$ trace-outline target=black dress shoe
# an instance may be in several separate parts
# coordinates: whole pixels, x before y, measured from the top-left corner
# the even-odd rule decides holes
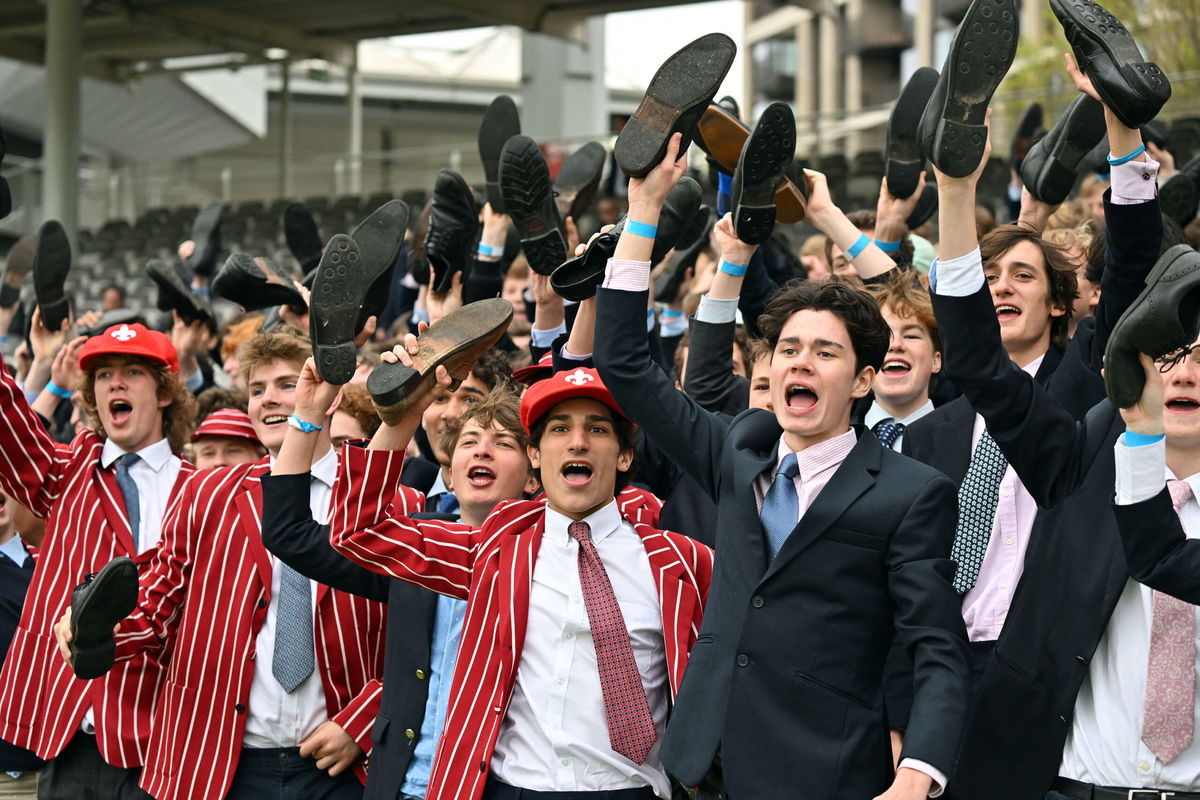
[[[1040,103],[1034,102],[1027,107],[1019,121],[1010,149],[1010,166],[1019,172],[1023,160],[1040,136],[1046,134],[1043,129],[1044,111]]]
[[[350,234],[358,246],[365,274],[363,292],[355,325],[355,335],[360,332],[371,315],[378,317],[386,305],[390,295],[394,274],[395,263],[404,241],[410,212],[408,206],[400,200],[391,200],[380,207],[360,223]],[[312,304],[316,313],[318,305],[314,295]],[[309,284],[310,291],[315,287],[316,277],[314,273],[313,283]]]
[[[216,295],[241,305],[247,311],[268,308],[272,306],[287,305],[301,313],[307,310],[307,304],[292,279],[276,262],[264,257],[256,257],[244,252],[231,254],[213,279],[210,289]]]
[[[619,134],[614,145],[614,157],[623,171],[631,177],[644,177],[664,158],[670,137],[677,132],[683,133],[679,156],[687,152],[697,122],[714,97],[729,69],[736,53],[736,46],[731,38],[721,33],[711,33],[691,42],[668,58],[654,75],[640,105]]]
[[[439,171],[433,193],[432,209],[424,241],[425,253],[432,267],[430,291],[441,294],[449,290],[453,275],[458,272],[468,273],[477,242],[478,214],[473,193],[466,181],[457,172],[444,168]]]
[[[91,328],[84,328],[77,325],[76,335],[80,335],[92,337],[101,335],[113,326],[138,324],[147,325],[147,321],[142,313],[134,309],[122,308],[104,312]]]
[[[5,263],[3,276],[0,280],[0,308],[10,308],[20,300],[21,287],[25,277],[32,268],[35,251],[35,239],[30,236],[22,236],[10,249]]]
[[[209,313],[199,297],[195,295],[174,266],[162,260],[152,259],[146,263],[146,273],[158,288],[157,308],[162,311],[176,311],[188,324],[209,318]]]
[[[955,34],[937,84],[920,124],[922,147],[927,158],[944,174],[956,178],[968,176],[979,166],[987,138],[985,116],[991,98],[1013,61],[1016,50],[1018,29],[1017,10],[1013,0],[973,0]]]
[[[611,230],[595,238],[582,255],[567,260],[550,275],[550,283],[555,292],[567,300],[582,301],[593,296],[603,280],[608,260],[613,257],[619,238],[625,227],[624,216]],[[661,211],[651,257],[651,265],[659,263],[677,242],[701,207],[702,189],[694,179],[684,176],[668,194]]]
[[[715,102],[716,105],[724,110],[728,114],[735,119],[741,120],[739,103],[732,96],[726,95]]]
[[[315,364],[319,375],[328,383],[342,385],[349,382],[356,370],[355,326],[366,292],[377,275],[368,271],[356,241],[346,234],[337,234],[331,238],[324,249],[311,296],[310,333]]]
[[[509,325],[514,313],[513,305],[502,297],[471,303],[448,314],[418,337],[419,352],[413,358],[413,367],[407,367],[400,363],[381,362],[368,377],[367,386],[381,418],[386,424],[394,424],[404,417],[410,404],[408,400],[436,381],[436,366],[444,365],[453,380],[452,388],[456,389],[467,377],[480,356],[497,342]]]
[[[654,301],[666,304],[674,302],[688,270],[694,268],[700,254],[709,244],[712,229],[717,221],[708,206],[701,206],[676,243],[674,253],[671,257],[666,268],[659,274],[654,286]]]
[[[1074,186],[1079,172],[1079,165],[1105,133],[1104,106],[1090,96],[1081,93],[1068,107],[1049,132],[1032,147],[1023,160],[1020,172],[1023,184],[1035,199],[1051,205],[1058,205],[1064,201]]]
[[[226,207],[223,202],[216,201],[209,204],[198,213],[193,223],[191,238],[195,246],[192,254],[187,260],[187,267],[198,276],[211,277],[216,270],[221,245],[220,234],[220,223]]]
[[[932,218],[938,209],[938,195],[936,185],[932,182],[927,182],[910,215],[906,221],[906,225],[910,231],[919,227]]]
[[[1183,228],[1196,216],[1197,204],[1197,187],[1191,178],[1181,171],[1173,175],[1163,183],[1159,190],[1159,203],[1162,213],[1174,220]]]
[[[114,627],[133,612],[137,605],[138,591],[138,577],[136,565],[129,557],[119,557],[109,561],[99,572],[87,575],[72,593],[70,630],[73,638],[68,647],[72,655],[73,670],[77,678],[85,680],[95,679],[105,674],[112,666],[115,656]]]
[[[556,191],[559,211],[564,217],[569,216],[577,222],[590,207],[599,183],[607,157],[607,153],[602,145],[596,142],[588,142],[567,157],[563,162],[553,182]]]
[[[794,157],[796,139],[794,115],[786,103],[775,102],[766,108],[744,145],[733,177],[730,198],[733,223],[739,239],[748,244],[759,244],[768,238],[773,230],[776,217],[775,193]]]
[[[1159,259],[1145,281],[1146,287],[1120,318],[1113,329],[1106,347],[1104,377],[1108,397],[1119,408],[1129,408],[1138,403],[1144,387],[1145,374],[1138,359],[1138,354],[1143,353],[1158,359],[1192,345],[1200,334],[1200,254],[1184,243],[1167,250]]]
[[[1123,24],[1104,8],[1091,0],[1050,0],[1050,7],[1062,26],[1068,42],[1073,49],[1078,67],[1088,76],[1103,102],[1125,126],[1137,129],[1155,117],[1171,95],[1171,85],[1165,73],[1154,63],[1144,61],[1135,41]]]
[[[303,273],[307,273],[314,269],[319,260],[324,242],[320,237],[317,224],[311,213],[299,202],[289,203],[284,212],[284,225],[285,239],[288,249],[297,260]]]
[[[48,220],[40,227],[32,264],[33,281],[42,323],[49,331],[57,332],[70,314],[70,310],[64,287],[71,265],[71,251],[69,241],[60,223],[55,220]]]
[[[485,112],[478,134],[478,147],[485,174],[485,198],[496,213],[506,213],[503,198],[499,184],[499,169],[501,152],[509,139],[521,133],[519,117],[514,101],[508,95],[498,95],[491,103]]]
[[[506,210],[518,232],[526,256],[531,269],[538,274],[549,275],[567,259],[566,237],[555,201],[548,167],[542,151],[534,141],[525,135],[513,136],[505,145],[501,157],[499,179]]]
[[[915,192],[924,163],[919,136],[920,121],[939,78],[937,71],[926,66],[915,71],[905,85],[890,114],[886,137],[885,151],[886,155],[885,173],[888,190],[893,196],[901,199],[908,198]]]

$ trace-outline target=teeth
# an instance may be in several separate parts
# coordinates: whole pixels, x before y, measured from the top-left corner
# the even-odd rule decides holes
[[[996,313],[1009,312],[1016,313],[1020,313],[1019,309],[1014,306],[1008,305],[1002,305],[997,307],[996,308]]]
[[[266,424],[272,424],[282,422],[286,422],[287,417],[282,415],[271,415],[263,418],[263,422]]]
[[[889,361],[884,364],[884,369],[894,368],[892,367],[899,368],[908,369],[909,367],[908,363],[897,361]]]

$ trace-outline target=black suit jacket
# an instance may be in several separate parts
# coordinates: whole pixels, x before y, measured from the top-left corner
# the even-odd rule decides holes
[[[773,414],[751,409],[729,422],[698,407],[650,361],[642,320],[647,294],[599,289],[596,360],[603,379],[623,409],[717,502],[717,560],[703,625],[692,652],[662,748],[663,764],[686,785],[698,785],[720,752],[726,790],[734,798],[869,798],[887,789],[893,774],[881,689],[883,662],[896,631],[910,647],[916,662],[917,696],[904,755],[926,761],[950,775],[965,714],[967,693],[966,640],[947,554],[957,507],[953,485],[940,473],[883,448],[871,433],[858,429],[858,442],[769,566],[754,489],[757,478],[774,467],[781,430]]]
[[[1165,488],[1157,496],[1141,502],[1124,506],[1114,505],[1114,512],[1129,568],[1132,577],[1156,590],[1193,604],[1200,604],[1200,540],[1188,540],[1173,506],[1169,493]]]
[[[272,553],[302,574],[336,589],[388,604],[382,698],[372,734],[373,746],[363,800],[396,800],[421,731],[428,695],[428,676],[430,672],[430,646],[437,595],[420,587],[371,572],[349,561],[330,546],[328,528],[313,521],[309,506],[310,474],[263,476],[263,542]],[[449,515],[419,514],[413,516],[445,518]]]

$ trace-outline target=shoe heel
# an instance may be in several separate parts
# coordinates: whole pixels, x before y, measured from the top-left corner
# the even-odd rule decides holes
[[[541,238],[522,241],[522,245],[529,265],[535,272],[545,275],[549,275],[567,260],[565,244],[556,230]]]
[[[764,207],[742,207],[738,209],[735,226],[739,239],[748,244],[759,244],[769,238],[773,230],[776,216],[776,210],[774,206]]]
[[[352,379],[356,370],[355,346],[353,342],[343,342],[338,344],[326,345],[318,345],[316,364],[319,373],[323,380],[329,383],[340,385],[347,383]]]
[[[938,157],[934,161],[945,174],[954,178],[961,178],[971,174],[979,165],[987,137],[987,127],[983,125],[969,125],[943,119],[939,122],[934,141],[934,150]]]
[[[421,373],[417,370],[399,363],[381,362],[371,373],[367,381],[367,388],[377,406],[384,407],[398,403],[410,394],[421,378]]]

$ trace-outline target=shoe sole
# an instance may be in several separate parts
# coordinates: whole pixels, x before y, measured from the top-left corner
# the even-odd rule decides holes
[[[215,271],[219,248],[219,242],[215,239],[219,234],[219,227],[225,208],[224,203],[211,203],[199,212],[193,223],[191,238],[195,245],[195,249],[188,261],[189,268],[198,275],[211,276]]]
[[[1129,128],[1139,128],[1153,118],[1171,96],[1170,82],[1157,64],[1145,61],[1132,36],[1121,22],[1102,6],[1089,0],[1050,0],[1051,9],[1061,24],[1073,26],[1077,31],[1087,31],[1089,39],[1097,43],[1110,59],[1117,73],[1140,102],[1141,107],[1133,117],[1127,112],[1134,111],[1109,92],[1109,83],[1106,79],[1092,80],[1093,86],[1106,106]],[[1067,36],[1079,67],[1092,78],[1089,60],[1085,57],[1074,38]]]
[[[71,266],[71,251],[69,241],[60,223],[54,219],[43,223],[38,235],[32,265],[33,281],[42,324],[50,331],[58,331],[70,314],[69,304],[65,295],[64,285]]]
[[[363,260],[355,240],[345,234],[337,234],[329,240],[322,256],[310,298],[310,333],[317,371],[325,382],[337,385],[347,384],[356,372],[355,324],[362,300],[370,283],[365,277]]]
[[[697,145],[715,161],[722,171],[732,175],[736,170],[741,151],[750,132],[741,122],[717,106],[709,106],[704,112],[697,126]],[[788,178],[777,187],[775,198],[777,223],[791,224],[803,221],[806,215],[806,198],[798,183]]]
[[[498,341],[512,320],[514,310],[512,304],[500,297],[469,304],[444,317],[418,337],[419,352],[413,356],[413,367],[408,367],[400,363],[381,362],[368,377],[367,387],[385,423],[393,424],[405,415],[409,407],[408,399],[419,395],[436,381],[436,367],[444,365],[453,380],[451,389],[456,389],[467,377],[478,358]]]
[[[939,73],[932,68],[924,67],[915,71],[904,87],[890,115],[887,133],[885,174],[889,193],[900,199],[909,198],[916,190],[924,164],[924,157],[921,151],[919,135],[920,120],[939,79]]]
[[[941,78],[947,81],[945,100],[936,124],[931,159],[942,172],[951,177],[960,178],[971,174],[979,165],[987,139],[986,112],[992,96],[1012,64],[1016,52],[1017,36],[1016,10],[1012,0],[974,0],[956,33]]]
[[[498,180],[500,157],[504,147],[510,137],[521,134],[520,120],[514,101],[508,95],[498,95],[491,103],[485,112],[478,134],[478,147],[485,174],[485,189],[487,201],[497,213],[505,213],[504,203]]]
[[[171,266],[159,260],[153,259],[146,263],[146,273],[159,290],[157,306],[161,311],[177,311],[184,320],[190,323],[202,319],[205,315],[198,302],[192,300],[193,296],[189,288],[179,283],[179,277]]]
[[[1023,161],[1021,175],[1024,184],[1038,200],[1054,206],[1066,200],[1078,177],[1079,165],[1104,135],[1105,126],[1103,106],[1089,96],[1081,94],[1071,105],[1049,133],[1033,146]]]
[[[308,308],[301,294],[292,286],[271,282],[272,276],[258,263],[257,258],[247,253],[243,252],[230,255],[222,269],[218,271],[211,284],[211,291],[218,296],[242,306],[245,311],[259,310],[279,305],[288,305],[303,314]],[[245,281],[237,276],[238,272],[249,277],[253,286],[247,287]]]
[[[795,154],[795,122],[790,108],[783,103],[773,103],[765,109],[756,127],[746,141],[734,174],[731,197],[734,224],[739,239],[748,244],[759,244],[769,238],[774,228],[776,217],[775,192]]]
[[[362,330],[368,318],[381,312],[387,301],[396,260],[403,243],[410,214],[408,206],[400,200],[391,200],[381,206],[354,228],[350,235],[358,246],[365,272],[372,277],[371,282],[360,301],[361,306],[355,322],[355,335]]]
[[[285,240],[289,250],[300,264],[302,272],[306,273],[312,270],[319,261],[323,242],[319,234],[319,230],[314,218],[300,203],[289,204],[285,210],[284,219]]]
[[[435,223],[431,214],[429,226],[426,231],[424,247],[426,257],[431,267],[429,282],[430,291],[441,294],[450,290],[454,273],[462,272],[464,279],[470,266],[470,256],[465,252],[462,240],[447,252],[442,247],[442,230]],[[435,185],[433,203],[435,207],[439,205],[438,200],[439,194],[447,199],[451,206],[457,206],[459,201],[474,208],[474,196],[468,184],[457,172],[445,168],[439,172]],[[450,183],[453,188],[439,188]],[[458,194],[457,200],[452,196]]]
[[[506,144],[500,159],[500,183],[506,209],[518,231],[530,267],[540,275],[549,275],[567,260],[567,249],[553,195],[551,179],[545,159],[536,143],[526,136],[515,136]]]
[[[567,204],[566,215],[577,221],[590,207],[601,178],[606,157],[606,152],[603,146],[596,142],[588,142],[569,156],[563,163],[554,181],[560,201],[567,192],[569,187],[576,187]]]
[[[78,603],[72,602],[71,630],[73,639],[68,646],[73,658],[73,669],[77,678],[91,680],[104,675],[112,666],[115,656],[114,626],[131,614],[137,606],[138,588],[137,567],[128,557],[119,557],[106,564],[86,586],[86,593]]]
[[[736,51],[734,41],[724,34],[712,33],[695,40],[669,57],[655,73],[638,108],[617,137],[614,147],[614,157],[623,171],[631,177],[643,177],[664,158],[671,134],[678,131],[683,134],[679,155],[686,153],[696,123],[715,95],[732,64]]]

